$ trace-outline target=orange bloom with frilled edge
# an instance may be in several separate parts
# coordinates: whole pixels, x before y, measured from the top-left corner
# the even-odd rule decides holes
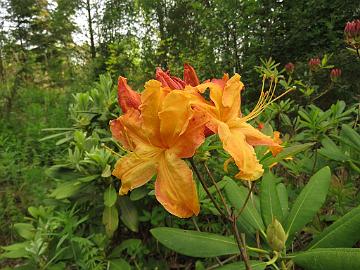
[[[240,171],[235,178],[251,181],[258,179],[263,173],[263,169],[256,156],[253,146],[260,145],[266,145],[274,147],[281,147],[270,137],[265,135],[249,124],[247,122],[260,114],[268,104],[277,99],[273,99],[275,88],[275,83],[270,85],[270,90],[267,92],[262,91],[258,102],[254,109],[246,116],[241,116],[241,92],[244,88],[243,84],[240,80],[240,75],[236,74],[231,78],[229,78],[227,74],[220,80],[217,79],[197,86],[197,90],[202,93],[207,89],[210,89],[210,98],[214,104],[213,108],[207,111],[211,118],[210,122],[207,126],[214,132],[218,134],[223,144],[223,148],[230,154]]]
[[[204,128],[207,118],[205,114],[192,108],[189,94],[184,94],[183,90],[175,90],[171,91],[167,88],[162,87],[159,81],[151,80],[145,84],[145,89],[141,96],[141,102],[140,111],[132,109],[109,124],[114,138],[120,141],[129,153],[117,161],[113,174],[121,180],[120,195],[125,194],[129,191],[145,184],[156,174],[155,193],[157,200],[171,213],[179,217],[188,217],[199,214],[199,205],[196,188],[190,168],[182,158],[188,158],[194,155],[195,151],[204,140]]]

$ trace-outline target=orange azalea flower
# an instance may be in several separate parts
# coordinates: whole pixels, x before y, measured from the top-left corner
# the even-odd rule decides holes
[[[195,151],[204,140],[204,128],[207,118],[204,114],[193,109],[188,95],[183,91],[175,90],[171,91],[167,88],[162,87],[159,81],[151,80],[145,84],[145,89],[141,96],[140,111],[130,108],[127,113],[110,122],[110,127],[114,138],[120,141],[126,149],[130,151],[127,155],[118,160],[112,174],[121,180],[120,195],[125,194],[129,191],[145,184],[156,174],[155,193],[157,200],[171,213],[179,217],[188,217],[199,214],[199,205],[196,188],[190,168],[181,158],[188,158],[194,155]]]
[[[265,135],[249,124],[247,122],[260,114],[268,104],[276,99],[272,100],[275,89],[273,82],[268,92],[262,91],[258,102],[254,109],[246,116],[242,116],[240,111],[241,105],[241,92],[244,88],[243,84],[240,80],[240,75],[236,74],[231,78],[226,74],[222,80],[213,80],[210,82],[204,83],[196,87],[199,92],[203,93],[206,89],[210,88],[210,98],[214,104],[213,108],[207,111],[210,117],[210,124],[207,125],[212,131],[218,134],[223,144],[223,148],[230,154],[238,167],[240,171],[235,178],[251,181],[258,179],[263,173],[263,169],[256,156],[253,146],[260,145],[266,145],[279,148],[281,146],[270,137]]]
[[[276,131],[274,131],[273,134],[273,138],[274,142],[278,144],[279,145],[273,146],[269,146],[269,149],[274,157],[281,152],[283,148],[280,144],[282,144],[283,143],[281,139],[280,138],[280,132]]]

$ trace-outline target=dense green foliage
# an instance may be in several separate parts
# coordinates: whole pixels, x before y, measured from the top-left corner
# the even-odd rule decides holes
[[[279,88],[297,89],[271,105],[251,123],[272,137],[274,129],[280,131],[285,150],[274,158],[265,146],[256,147],[256,153],[266,170],[264,176],[251,187],[240,181],[233,181],[237,168],[230,162],[225,173],[223,165],[229,158],[216,135],[210,136],[198,150],[194,160],[209,187],[209,191],[218,203],[226,202],[222,209],[231,208],[236,218],[232,220],[247,243],[252,269],[324,269],[359,269],[359,248],[360,161],[359,108],[360,84],[360,59],[344,42],[344,25],[360,13],[360,8],[356,1],[306,1],[136,0],[117,1],[79,0],[6,0],[1,3],[0,34],[0,246],[0,267],[7,269],[195,269],[245,269],[239,255],[238,245],[230,232],[233,225],[223,218],[199,183],[197,187],[201,209],[199,216],[188,219],[179,219],[166,212],[155,199],[152,182],[132,191],[128,196],[118,196],[120,181],[111,175],[115,162],[125,151],[112,137],[107,123],[121,114],[116,95],[116,80],[119,75],[127,77],[131,84],[141,91],[144,81],[154,78],[155,68],[160,66],[180,76],[183,62],[192,63],[201,79],[219,78],[225,73],[240,73],[247,88],[242,97],[243,113],[248,112],[257,101],[263,74],[276,74],[281,78]],[[86,43],[74,43],[74,37],[80,35],[74,20],[78,13],[86,24]],[[341,68],[341,77],[330,77],[332,68]],[[310,58],[319,58],[320,64],[314,68],[308,64]],[[294,64],[293,70],[284,69],[288,61]],[[212,175],[218,183],[212,183]]]

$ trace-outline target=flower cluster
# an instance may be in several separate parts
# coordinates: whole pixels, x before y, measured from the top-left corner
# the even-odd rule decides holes
[[[226,73],[222,79],[213,79],[200,83],[195,71],[190,65],[184,64],[184,78],[180,79],[158,68],[156,72],[156,79],[146,82],[144,91],[140,94],[134,91],[129,87],[125,78],[119,77],[118,92],[119,103],[124,114],[109,123],[113,137],[121,143],[128,153],[118,160],[112,174],[121,180],[120,195],[145,184],[156,174],[155,193],[157,199],[167,211],[179,217],[188,217],[199,214],[199,203],[192,172],[184,159],[192,157],[197,149],[204,141],[206,134],[213,133],[218,134],[224,149],[231,155],[239,170],[236,178],[250,181],[258,179],[263,173],[263,169],[255,154],[254,145],[266,145],[278,152],[281,147],[274,139],[262,133],[247,122],[260,114],[268,104],[273,101],[276,82],[272,81],[269,91],[262,91],[258,102],[254,109],[246,116],[241,115],[241,96],[244,86],[240,79],[240,75],[236,74],[230,78]],[[208,89],[210,94],[210,101],[206,100],[203,95]]]
[[[285,65],[285,69],[288,74],[292,74],[294,72],[295,66],[293,63],[290,62]]]
[[[344,30],[345,38],[347,44],[355,49],[360,49],[360,21],[359,19],[351,22],[347,22],[347,23]]]

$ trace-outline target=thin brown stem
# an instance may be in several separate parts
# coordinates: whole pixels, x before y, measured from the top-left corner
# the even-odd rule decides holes
[[[250,263],[249,264],[249,259],[247,255],[245,242],[243,238],[241,236],[238,230],[237,223],[237,217],[233,211],[232,216],[232,225],[235,236],[236,241],[241,254],[246,268],[246,270],[250,270],[252,269]]]
[[[253,190],[255,186],[255,184],[248,183],[250,184],[250,188],[244,203],[242,207],[239,211],[236,216],[236,218],[238,218],[244,210],[251,196]]]
[[[217,210],[220,214],[222,216],[226,219],[229,219],[229,217],[225,215],[225,214],[220,207],[213,196],[210,192],[202,176],[198,170],[194,162],[193,158],[189,158],[189,161],[197,177],[204,189],[210,199]]]
[[[205,162],[204,161],[204,166],[213,184],[214,185],[217,192],[218,193],[221,200],[227,212],[228,216],[232,215],[231,214],[230,208],[229,208],[221,191],[211,172]]]

